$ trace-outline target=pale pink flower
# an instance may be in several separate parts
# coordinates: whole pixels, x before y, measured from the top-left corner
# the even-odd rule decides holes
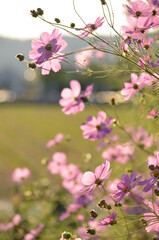
[[[126,5],[128,11],[132,16],[136,18],[143,17],[147,17],[149,16],[151,12],[149,6],[144,2],[140,0],[138,0],[134,2],[131,2],[131,6]]]
[[[121,94],[124,96],[124,100],[128,100],[132,97],[138,92],[145,86],[150,85],[151,80],[150,76],[146,73],[141,73],[139,77],[136,74],[132,73],[131,76],[131,83],[126,82],[125,84],[125,88],[121,90]]]
[[[84,174],[82,178],[82,182],[84,186],[83,190],[85,191],[89,191],[87,192],[92,193],[94,189],[98,186],[100,187],[103,186],[104,181],[108,179],[111,173],[111,170],[109,170],[110,166],[110,163],[107,161],[105,161],[105,163],[96,167],[95,171],[94,173],[89,171],[84,173]]]
[[[35,240],[37,235],[39,235],[42,231],[44,227],[45,226],[41,223],[42,224],[39,224],[37,228],[32,230],[27,234],[25,235],[23,240]]]
[[[90,63],[93,57],[94,51],[92,50],[84,50],[86,51],[82,51],[80,52],[75,54],[76,65],[77,65],[81,68],[86,68]]]
[[[93,90],[93,86],[92,84],[86,87],[85,92],[83,93],[81,93],[81,87],[80,83],[76,80],[71,80],[70,83],[70,88],[64,88],[61,93],[61,97],[62,97],[59,102],[59,104],[63,107],[62,110],[65,114],[69,115],[70,114],[76,114],[79,112],[83,111],[85,107],[85,104],[84,104],[88,99],[88,98],[91,94]]]
[[[61,170],[62,172],[64,166],[66,166],[67,158],[66,154],[63,152],[58,152],[54,153],[51,160],[49,161],[47,169],[48,169],[51,174],[57,174],[61,173]]]
[[[59,31],[56,27],[51,34],[44,32],[40,35],[40,40],[33,40],[32,42],[32,46],[33,50],[29,52],[29,57],[36,63],[37,67],[41,67],[42,69],[42,74],[45,75],[49,74],[49,73],[51,69],[55,72],[58,72],[61,68],[60,62],[63,60],[64,56],[64,54],[61,54],[61,50],[62,51],[66,48],[67,44],[62,38],[62,34],[59,34]]]
[[[21,183],[24,179],[28,179],[29,178],[31,174],[30,175],[30,170],[28,168],[24,167],[25,168],[16,168],[12,174],[12,181],[14,181],[16,183]]]
[[[139,127],[135,130],[133,130],[132,135],[132,137],[133,141],[145,149],[147,149],[151,147],[153,142],[153,137],[148,134],[148,132],[141,127]]]
[[[148,212],[144,214],[144,220],[147,222],[148,226],[147,225],[146,230],[148,233],[153,232],[157,232],[158,234],[159,230],[159,208],[157,204],[155,203],[150,202],[149,201],[148,206],[150,210],[149,212],[148,210]]]
[[[80,29],[82,30],[82,35],[81,33],[80,37],[84,38],[86,37],[94,31],[96,30],[103,25],[104,21],[104,17],[100,18],[102,17],[98,17],[95,22],[94,24],[88,23],[90,24],[87,24],[84,28]]]
[[[55,137],[55,138],[48,141],[46,145],[47,148],[50,148],[56,145],[57,144],[58,144],[64,139],[64,135],[62,133],[58,133]]]
[[[95,141],[95,140],[103,138],[112,131],[112,127],[111,129],[110,126],[112,123],[112,118],[107,118],[107,116],[105,112],[101,111],[99,112],[98,113],[97,118],[91,116],[87,118],[87,123],[83,123],[81,126],[81,128],[83,131],[83,138],[86,139],[90,139],[91,141]]]
[[[22,219],[20,215],[18,214],[16,214],[13,218],[11,222],[5,224],[1,223],[0,224],[0,233],[2,231],[6,231],[10,230],[16,226],[19,225]]]
[[[154,119],[158,117],[158,112],[154,109],[145,117],[148,119]]]

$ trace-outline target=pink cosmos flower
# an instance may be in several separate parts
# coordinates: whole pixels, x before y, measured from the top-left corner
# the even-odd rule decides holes
[[[148,157],[148,159],[147,164],[150,171],[150,173],[151,177],[144,180],[139,183],[139,185],[144,186],[143,191],[144,192],[149,192],[152,188],[153,187],[155,186],[158,180],[159,176],[159,152],[155,152],[155,154],[151,156]]]
[[[38,67],[42,67],[42,74],[45,75],[49,74],[49,73],[51,69],[55,72],[58,72],[61,68],[60,62],[63,60],[64,56],[64,54],[61,54],[61,50],[62,51],[66,48],[67,44],[62,38],[62,34],[59,34],[59,30],[55,28],[51,34],[44,32],[40,35],[40,40],[33,40],[32,42],[32,46],[33,50],[29,52],[29,57],[35,62]]]
[[[72,163],[71,163],[67,165],[62,168],[61,175],[64,180],[70,181],[77,177],[79,175],[80,171],[77,165],[76,165]]]
[[[147,149],[151,147],[153,143],[153,137],[149,135],[149,133],[141,127],[138,127],[135,131],[135,128],[132,132],[132,140],[139,145],[145,149]]]
[[[88,24],[83,28],[82,29],[83,32],[82,33],[80,36],[80,37],[85,38],[86,37],[94,31],[96,30],[103,25],[104,21],[104,17],[100,18],[101,17],[98,17],[95,22],[94,24],[88,23],[90,24]]]
[[[126,144],[119,144],[114,147],[110,148],[109,148],[102,153],[102,157],[104,160],[113,161],[113,160],[118,162],[122,164],[126,164],[130,159],[134,158],[134,150],[133,146],[129,143],[124,143]]]
[[[87,118],[87,123],[83,123],[81,126],[81,128],[83,131],[83,138],[86,139],[90,139],[91,141],[95,141],[95,140],[103,138],[112,131],[112,128],[110,128],[111,123],[112,125],[113,119],[111,118],[106,119],[107,117],[106,113],[102,111],[101,111],[99,112],[98,113],[97,118],[91,116]]]
[[[48,169],[51,174],[57,174],[61,173],[61,172],[66,165],[67,159],[67,158],[66,154],[63,152],[57,152],[53,154],[52,159],[53,160],[49,161],[47,169]]]
[[[103,226],[112,225],[116,223],[116,220],[115,220],[117,216],[117,212],[115,215],[114,211],[111,215],[103,219],[99,222],[99,225]]]
[[[154,109],[149,113],[150,114],[145,117],[148,119],[153,119],[158,117],[158,112]]]
[[[11,229],[20,224],[20,223],[22,219],[20,215],[18,214],[17,214],[13,217],[12,221],[6,224],[0,223],[0,232],[3,231],[7,231]]]
[[[86,68],[90,63],[93,57],[94,51],[92,50],[88,50],[86,51],[82,51],[78,53],[75,54],[76,65],[77,65],[81,68]]]
[[[84,102],[86,102],[88,97],[90,96],[93,90],[93,85],[90,85],[86,88],[84,93],[81,93],[81,87],[80,83],[76,80],[71,80],[70,83],[70,88],[64,88],[61,93],[61,95],[62,99],[60,99],[59,104],[63,107],[62,111],[66,114],[68,115],[71,114],[76,114],[81,111],[83,111],[85,106]]]
[[[28,168],[24,167],[25,168],[16,168],[12,174],[12,181],[16,183],[21,183],[24,179],[28,179],[29,178],[31,174],[30,175],[30,170]]]
[[[123,36],[126,37],[133,37],[131,38],[135,40],[142,39],[143,39],[147,33],[147,32],[152,26],[151,20],[144,17],[142,17],[138,18],[138,20],[136,23],[136,19],[132,17],[128,16],[127,19],[127,23],[128,21],[129,26],[122,26]]]
[[[136,74],[132,73],[131,76],[131,83],[126,82],[125,84],[125,88],[121,90],[121,94],[124,96],[124,100],[128,100],[138,92],[145,86],[149,85],[151,80],[149,75],[145,73],[141,73],[139,77]]]
[[[37,228],[32,230],[27,234],[24,236],[24,240],[35,240],[36,236],[40,234],[42,231],[44,227],[45,226],[41,223],[42,224],[39,224]]]
[[[157,232],[158,234],[159,230],[159,220],[158,222],[159,216],[159,208],[157,204],[155,203],[150,202],[149,201],[148,206],[150,210],[150,211],[144,214],[144,220],[147,222],[148,226],[147,225],[146,230],[148,233],[153,232]]]
[[[131,6],[126,5],[128,11],[132,16],[136,18],[143,17],[147,17],[149,16],[151,12],[149,6],[144,2],[140,0],[135,1],[137,2],[131,2]]]
[[[64,139],[64,135],[62,133],[58,133],[55,137],[55,138],[48,141],[46,145],[47,148],[50,148],[56,145],[57,144],[58,144]]]
[[[82,182],[84,186],[84,191],[89,191],[89,193],[92,193],[94,189],[98,186],[100,187],[103,186],[104,181],[108,179],[111,173],[111,170],[109,170],[110,166],[110,163],[107,161],[105,161],[105,163],[96,167],[95,171],[94,173],[89,171],[84,173],[83,177],[82,178]]]
[[[137,178],[136,179],[137,175],[137,171],[134,171],[130,176],[130,178],[127,174],[123,174],[121,178],[121,182],[117,184],[117,191],[112,195],[114,199],[117,203],[121,201],[126,194],[129,194],[130,190],[131,192],[134,187],[135,189],[135,187],[139,182],[142,177],[143,176],[140,176]]]

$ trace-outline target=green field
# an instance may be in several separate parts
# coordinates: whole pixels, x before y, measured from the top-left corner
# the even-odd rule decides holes
[[[80,129],[80,124],[86,120],[87,116],[92,115],[96,115],[97,111],[101,110],[100,107],[89,107],[85,109],[85,111],[74,116],[67,116],[63,114],[58,106],[50,105],[20,104],[15,104],[13,105],[1,105],[0,110],[0,159],[1,179],[4,180],[0,182],[1,192],[2,196],[9,193],[8,192],[11,180],[11,174],[15,167],[21,166],[26,166],[31,169],[33,178],[44,176],[45,172],[44,168],[40,163],[41,159],[45,158],[49,159],[54,151],[64,151],[67,153],[69,161],[77,163],[83,169],[87,169],[90,164],[84,164],[85,154],[92,153],[91,166],[101,162],[100,153],[95,151],[94,150],[97,143],[82,139],[82,132]],[[124,123],[136,126],[139,124],[143,125],[146,129],[157,134],[158,123],[152,124],[142,116],[141,108],[131,105],[124,105],[117,108],[118,115]],[[47,141],[55,136],[58,132],[62,132],[67,136],[69,141],[65,141],[60,145],[49,150],[44,147]],[[106,105],[102,105],[102,109],[106,110],[109,115],[115,117],[115,114],[112,106]],[[116,128],[114,128],[114,134],[120,131]]]
[[[42,158],[50,159],[52,154],[56,151],[65,151],[68,157],[68,162],[74,162],[84,171],[89,170],[93,170],[95,166],[102,163],[101,152],[96,151],[97,142],[82,139],[82,132],[79,125],[86,120],[87,116],[92,115],[96,116],[98,111],[102,109],[107,112],[108,116],[121,119],[123,124],[127,125],[131,124],[135,127],[142,125],[148,131],[155,134],[157,136],[159,124],[155,121],[145,120],[145,113],[142,112],[142,106],[128,104],[124,104],[116,108],[116,114],[113,107],[109,105],[104,105],[96,107],[87,107],[85,111],[74,116],[65,116],[61,111],[60,107],[53,105],[27,104],[5,104],[0,106],[0,170],[1,168],[0,181],[1,201],[4,200],[9,203],[12,199],[13,189],[13,184],[11,180],[12,171],[17,167],[27,166],[31,170],[32,176],[31,180],[35,180],[39,186],[39,179],[50,179],[49,189],[53,192],[51,203],[46,196],[41,196],[40,202],[31,202],[28,200],[18,207],[21,213],[27,218],[30,225],[29,229],[41,222],[48,222],[47,227],[42,235],[42,240],[58,239],[62,231],[66,229],[74,229],[74,225],[66,225],[65,221],[59,224],[56,219],[58,218],[60,209],[59,200],[65,205],[69,197],[67,193],[60,190],[60,183],[59,179],[48,174],[45,167],[41,163]],[[135,159],[129,165],[130,168],[134,168],[136,162],[140,169],[146,166],[147,155],[138,148]],[[64,133],[65,139],[61,144],[51,149],[47,150],[45,146],[46,142],[60,132]],[[110,178],[121,176],[121,172],[125,171],[126,167],[112,162],[111,166],[113,170]],[[128,140],[127,135],[121,131],[118,127],[114,127],[113,132],[115,134],[120,133],[120,142],[124,142]],[[0,240],[12,240],[6,233],[0,235]],[[92,155],[91,159],[87,162],[86,155],[88,153]],[[52,216],[50,220],[46,219],[50,214],[51,210]],[[69,224],[75,224],[72,217]],[[3,208],[0,203],[0,212],[2,217],[1,208]]]

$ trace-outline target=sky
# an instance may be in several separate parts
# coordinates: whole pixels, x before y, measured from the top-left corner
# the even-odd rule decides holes
[[[38,38],[42,32],[52,32],[53,27],[41,21],[40,19],[31,17],[30,12],[31,9],[36,9],[39,7],[44,10],[44,17],[48,20],[53,22],[55,18],[59,18],[64,25],[68,25],[73,21],[77,27],[84,27],[82,22],[75,13],[73,7],[72,0],[5,0],[1,5],[0,24],[1,22],[0,31],[0,37],[6,37],[20,39],[29,39]],[[79,14],[80,14],[86,23],[93,23],[98,16],[102,16],[102,11],[101,7],[100,0],[75,0],[75,4]],[[119,31],[121,26],[125,21],[122,4],[127,2],[124,0],[111,0],[112,5],[114,10],[115,20],[115,25],[117,30]],[[108,26],[106,25],[98,32],[104,34],[109,34]]]

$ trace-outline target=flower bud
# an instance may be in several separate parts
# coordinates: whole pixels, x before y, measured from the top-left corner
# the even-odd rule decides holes
[[[159,190],[157,189],[155,189],[154,192],[157,197],[159,197]]]
[[[69,232],[65,232],[61,235],[66,239],[70,239],[72,236],[73,235]]]
[[[106,208],[107,206],[107,205],[104,199],[102,199],[98,204],[99,207],[102,208]]]
[[[60,19],[56,18],[54,20],[56,23],[60,23]]]
[[[104,5],[106,4],[106,1],[105,0],[101,0],[101,4]]]
[[[35,69],[36,68],[36,64],[31,62],[27,64],[28,67],[32,69]]]
[[[31,16],[35,18],[38,17],[38,13],[34,10],[30,10],[30,12]]]
[[[41,8],[37,8],[37,14],[41,16],[45,13],[44,12]]]
[[[97,218],[98,214],[95,210],[92,209],[89,213],[92,218]]]
[[[96,234],[96,230],[92,228],[88,228],[87,230],[87,234],[88,233],[91,235],[95,235]]]
[[[73,28],[75,27],[75,23],[71,23],[70,25],[72,29]]]
[[[115,98],[113,95],[111,98],[111,103],[112,105],[116,105]]]
[[[23,61],[25,59],[24,55],[20,54],[17,54],[16,57],[19,61]]]

